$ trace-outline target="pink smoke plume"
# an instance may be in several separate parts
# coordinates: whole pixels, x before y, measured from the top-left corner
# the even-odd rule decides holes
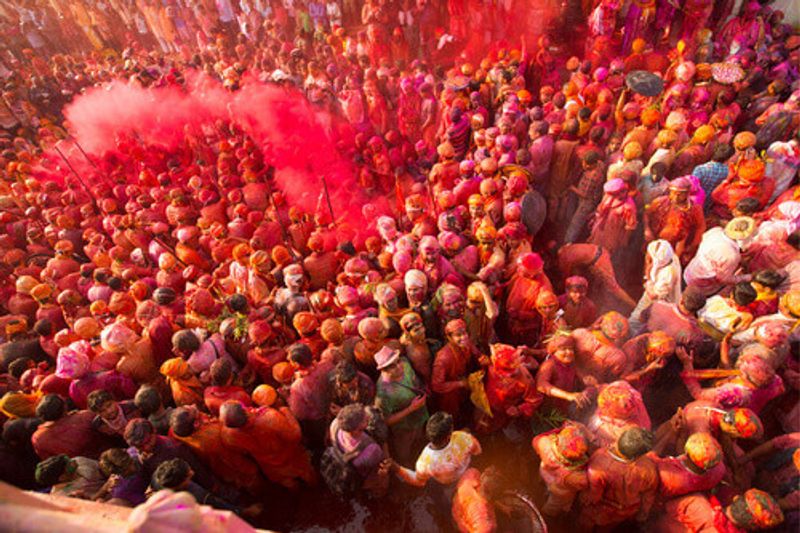
[[[327,202],[320,201],[323,175],[326,180],[336,218],[357,226],[362,222],[361,208],[367,201],[358,185],[356,169],[339,148],[351,146],[351,136],[347,127],[328,113],[312,106],[300,92],[249,80],[236,92],[227,91],[217,82],[203,75],[187,76],[187,87],[142,88],[118,82],[91,89],[77,99],[64,110],[71,132],[88,153],[98,156],[114,151],[116,140],[121,136],[133,136],[142,144],[164,148],[168,152],[182,142],[187,131],[198,132],[220,120],[231,120],[252,137],[263,153],[265,163],[275,167],[275,182],[290,203],[312,212],[322,205],[327,212]]]

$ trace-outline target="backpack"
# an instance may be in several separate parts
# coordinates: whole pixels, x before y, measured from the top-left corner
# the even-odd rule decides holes
[[[363,480],[351,463],[352,458],[348,460],[345,456],[345,453],[338,447],[338,442],[334,441],[332,445],[326,448],[321,457],[320,464],[320,473],[325,483],[332,492],[338,496],[343,497],[356,491],[360,486]],[[369,441],[363,439],[356,449],[359,453],[365,448]],[[356,453],[354,457],[359,456]]]

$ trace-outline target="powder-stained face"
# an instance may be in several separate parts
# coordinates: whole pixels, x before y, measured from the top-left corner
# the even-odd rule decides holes
[[[445,296],[442,303],[442,310],[445,316],[455,318],[460,318],[463,314],[465,307],[465,302],[463,297],[460,293],[453,291]]]
[[[560,362],[564,364],[571,364],[574,360],[574,350],[571,348],[560,348],[553,353],[553,356]]]
[[[410,304],[413,305],[419,305],[423,303],[425,297],[426,291],[424,287],[416,286],[406,286],[406,294]]]
[[[470,342],[469,336],[465,326],[461,325],[456,328],[448,334],[448,339],[455,345],[463,349],[467,348],[469,346]]]
[[[440,255],[441,251],[437,242],[437,245],[430,243],[421,247],[420,252],[422,257],[425,262],[430,264],[435,263],[438,259]]]
[[[577,305],[582,303],[586,297],[586,290],[582,287],[570,287],[567,291],[568,297],[570,301]]]

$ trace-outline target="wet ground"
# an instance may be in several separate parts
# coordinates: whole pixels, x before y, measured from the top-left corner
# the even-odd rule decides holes
[[[454,531],[450,522],[450,509],[435,503],[435,496],[431,490],[406,486],[393,478],[386,498],[373,501],[362,498],[345,501],[340,500],[323,488],[307,489],[291,495],[284,492],[270,496],[265,501],[265,515],[255,522],[257,526],[286,532],[290,531],[311,533],[333,531],[346,533],[367,531],[394,532],[413,532]],[[544,499],[543,489],[538,479],[538,463],[528,441],[516,445],[501,437],[480,438],[485,451],[473,460],[473,465],[481,470],[491,464],[496,466],[507,480],[509,488],[526,492],[540,505]],[[554,524],[550,531],[569,531],[569,528],[562,528]]]

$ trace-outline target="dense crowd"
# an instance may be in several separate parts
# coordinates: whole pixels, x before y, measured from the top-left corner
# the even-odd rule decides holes
[[[0,108],[0,294],[1,479],[23,488],[134,507],[140,530],[177,518],[167,511],[196,502],[269,524],[265,490],[302,492],[320,484],[342,499],[385,500],[403,483],[430,492],[439,528],[491,532],[510,516],[509,488],[529,495],[550,525],[608,530],[620,525],[652,531],[796,530],[800,517],[800,184],[800,37],[769,2],[660,1],[567,3],[551,16],[540,34],[501,44],[522,4],[477,2],[197,0],[16,0],[0,5],[2,104]],[[182,89],[197,71],[234,93],[251,84],[283,87],[350,132],[336,143],[352,171],[356,213],[335,212],[326,185],[306,184],[320,199],[316,209],[301,208],[274,178],[281,167],[232,115],[169,147],[130,134],[117,136],[113,150],[88,154],[77,143],[63,109],[88,89],[117,79],[143,90]],[[523,486],[496,465],[476,469],[472,458],[497,441],[509,441],[539,464]],[[58,146],[79,148],[80,173]]]

